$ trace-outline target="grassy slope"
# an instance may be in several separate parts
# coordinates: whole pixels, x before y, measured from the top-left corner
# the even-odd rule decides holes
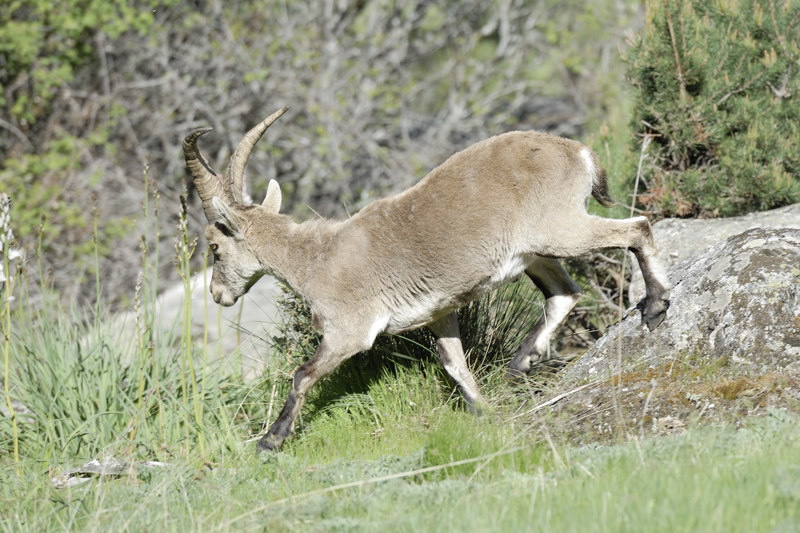
[[[48,486],[47,464],[23,463],[21,477],[16,476],[10,463],[3,466],[3,527],[11,531],[95,530],[224,531],[235,529],[320,530],[343,529],[410,531],[509,531],[513,529],[553,531],[772,531],[781,523],[791,532],[800,524],[800,468],[797,463],[798,421],[760,420],[741,430],[719,429],[692,432],[678,438],[657,439],[589,449],[531,447],[495,460],[489,457],[467,466],[414,475],[410,473],[444,457],[428,457],[428,445],[454,444],[458,456],[460,444],[451,437],[473,437],[486,429],[451,412],[456,422],[443,422],[423,434],[406,433],[407,442],[381,440],[352,448],[333,462],[321,462],[310,447],[331,445],[329,440],[316,439],[262,460],[249,453],[225,457],[212,468],[196,467],[179,460],[163,470],[115,479],[98,479],[74,488],[58,490]],[[504,450],[502,442],[472,442],[469,456]],[[404,455],[385,455],[368,460],[381,449],[406,449]],[[377,483],[371,481],[402,472],[405,476]]]
[[[280,454],[256,456],[249,438],[257,432],[269,406],[282,401],[286,379],[246,384],[226,366],[205,365],[203,353],[179,339],[119,338],[102,312],[97,318],[98,332],[86,340],[87,330],[71,323],[66,312],[32,320],[17,316],[12,329],[12,394],[33,410],[33,417],[19,416],[20,456],[14,458],[10,420],[0,416],[0,525],[3,531],[204,531],[259,530],[508,531],[798,531],[800,521],[800,420],[777,410],[767,417],[742,420],[738,427],[691,428],[681,436],[656,436],[575,448],[564,438],[563,419],[514,417],[535,405],[540,397],[489,376],[483,386],[498,411],[478,419],[462,412],[438,366],[425,362],[385,373],[328,402],[311,403],[297,435]],[[111,456],[121,460],[162,460],[170,466],[93,479],[68,489],[53,488],[50,478],[88,461]],[[611,116],[611,132],[590,140],[613,177],[612,194],[627,205],[624,153],[629,148],[619,133],[627,119]],[[627,208],[617,206],[612,216],[627,216]]]
[[[16,377],[14,390],[34,411],[33,418],[21,419],[21,455],[17,463],[10,453],[8,425],[1,425],[0,504],[3,531],[79,530],[158,531],[300,530],[481,531],[796,531],[800,524],[800,428],[797,417],[776,411],[766,418],[744,420],[740,427],[696,428],[678,436],[648,438],[577,448],[560,439],[558,423],[546,417],[524,422],[512,414],[537,403],[537,396],[509,393],[510,387],[490,375],[484,384],[498,411],[478,419],[461,411],[436,366],[428,362],[398,367],[367,383],[361,393],[341,396],[326,408],[316,409],[282,453],[258,456],[248,438],[263,415],[265,391],[226,374],[227,369],[211,367],[194,389],[203,399],[203,410],[198,419],[194,392],[181,397],[181,387],[193,388],[180,348],[172,362],[161,367],[160,381],[143,387],[157,398],[146,410],[139,407],[139,387],[127,387],[139,370],[137,353],[130,367],[121,364],[130,348],[108,331],[79,349],[82,330],[64,322],[21,325],[15,336],[16,364],[27,369]],[[170,466],[93,479],[71,488],[55,489],[49,479],[90,459],[110,456],[125,460],[160,459]],[[60,390],[52,389],[47,374],[59,375]],[[33,406],[34,394],[50,397]]]

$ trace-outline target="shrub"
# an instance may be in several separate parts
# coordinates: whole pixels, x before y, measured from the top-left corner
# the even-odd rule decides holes
[[[542,298],[529,280],[525,279],[485,294],[458,311],[462,342],[469,365],[478,380],[485,382],[494,369],[503,370],[527,334],[541,315]],[[314,387],[307,401],[309,411],[319,411],[340,397],[366,391],[370,383],[381,378],[385,372],[393,372],[400,368],[410,366],[423,372],[424,366],[419,366],[419,362],[438,361],[434,338],[426,327],[399,334],[379,336],[372,348],[353,357]],[[273,375],[264,375],[269,379],[277,379],[276,375],[283,374],[278,393],[284,398],[288,394],[292,373],[287,373],[285,369],[295,369],[312,356],[322,337],[312,324],[310,309],[301,296],[282,284],[283,295],[277,303],[285,318],[278,333],[270,339],[274,356],[280,359],[273,361],[271,366],[279,370]],[[454,386],[441,365],[436,363],[439,375],[448,388]]]
[[[659,216],[728,216],[777,207],[800,201],[800,107],[797,100],[800,89],[800,45],[796,37],[800,31],[800,8],[797,3],[778,0],[677,0],[668,2],[648,1],[644,31],[637,37],[627,58],[628,74],[635,90],[634,129],[638,136],[653,138],[641,175],[645,189],[638,199],[641,206]]]

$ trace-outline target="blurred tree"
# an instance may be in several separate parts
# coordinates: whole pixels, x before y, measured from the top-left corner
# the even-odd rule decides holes
[[[64,292],[65,301],[73,301],[95,291],[84,291],[85,274],[94,267],[93,252],[96,247],[102,256],[109,254],[117,241],[129,228],[124,219],[116,216],[116,201],[99,201],[99,197],[116,189],[115,179],[104,175],[114,151],[109,138],[114,126],[113,99],[109,68],[103,52],[107,42],[129,35],[141,37],[152,26],[153,16],[149,1],[131,3],[126,0],[11,0],[0,11],[0,148],[4,156],[0,164],[0,189],[12,197],[19,237],[30,247],[39,239],[45,268],[51,271],[51,281]],[[96,235],[92,225],[94,215],[104,218]]]
[[[483,137],[511,129],[540,129],[579,138],[586,123],[596,124],[620,101],[622,69],[616,59],[624,30],[638,21],[639,5],[632,0],[607,0],[591,3],[545,0],[441,1],[248,0],[232,3],[210,0],[188,3],[141,0],[62,0],[54,2],[16,0],[0,12],[0,82],[4,90],[0,104],[0,181],[13,198],[19,238],[32,248],[42,216],[48,219],[42,238],[44,266],[56,288],[70,301],[92,301],[93,239],[91,197],[95,199],[100,232],[101,277],[113,300],[120,304],[130,295],[141,259],[139,236],[146,231],[141,215],[144,167],[161,194],[157,229],[161,239],[171,239],[185,180],[179,141],[190,128],[208,124],[217,130],[203,138],[203,151],[220,168],[243,133],[258,120],[283,104],[292,108],[254,151],[248,170],[254,195],[264,191],[268,178],[279,178],[284,188],[286,209],[304,218],[315,212],[342,217],[382,194],[403,189],[455,151]],[[190,209],[192,231],[199,233],[203,220],[198,206]],[[163,281],[177,277],[168,261],[161,261]]]

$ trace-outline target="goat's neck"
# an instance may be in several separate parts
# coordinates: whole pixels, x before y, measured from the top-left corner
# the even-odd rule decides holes
[[[274,273],[296,290],[302,293],[317,269],[324,260],[333,244],[334,238],[343,222],[321,219],[317,219],[299,223],[290,222],[286,231],[286,242],[274,263]]]

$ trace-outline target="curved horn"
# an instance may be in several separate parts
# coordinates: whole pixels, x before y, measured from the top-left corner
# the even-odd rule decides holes
[[[230,199],[219,178],[210,166],[204,160],[197,147],[197,139],[213,129],[209,127],[205,127],[194,130],[187,134],[183,142],[183,149],[187,168],[191,172],[195,186],[201,199],[204,212],[209,223],[216,218],[216,210],[212,208],[211,200],[215,196],[225,199]]]
[[[247,132],[236,148],[231,158],[225,177],[226,186],[230,188],[230,193],[233,198],[235,203],[240,204],[244,203],[244,169],[252,149],[267,129],[289,109],[284,106]]]

